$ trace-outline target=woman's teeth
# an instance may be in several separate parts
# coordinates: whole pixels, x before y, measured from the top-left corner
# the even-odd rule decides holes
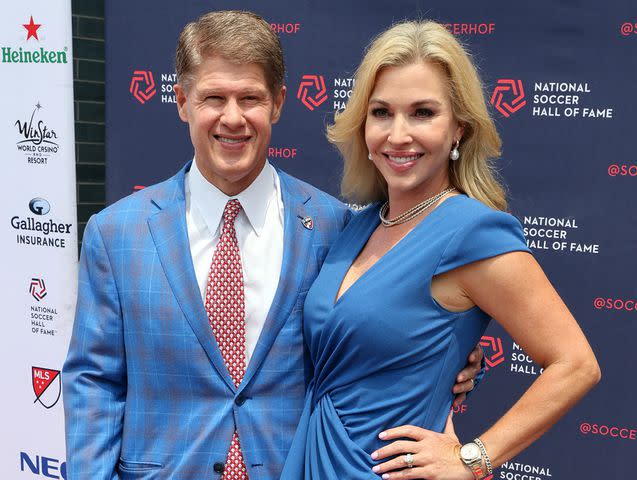
[[[421,155],[422,154],[414,154],[416,155],[406,156],[397,156],[387,155],[387,156],[392,162],[399,163],[406,163],[417,160]]]

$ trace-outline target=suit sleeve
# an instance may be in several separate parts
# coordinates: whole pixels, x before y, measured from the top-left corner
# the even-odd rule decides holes
[[[67,470],[69,479],[113,480],[118,478],[117,467],[121,446],[123,419],[126,394],[126,368],[121,308],[112,269],[96,218],[92,217],[85,230],[80,260],[78,296],[75,321],[68,353],[62,374],[66,430]]]

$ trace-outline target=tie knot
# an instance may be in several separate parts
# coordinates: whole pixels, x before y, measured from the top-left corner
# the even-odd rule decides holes
[[[234,225],[234,222],[242,207],[238,199],[233,199],[228,201],[225,207],[223,214],[224,223],[228,226]]]

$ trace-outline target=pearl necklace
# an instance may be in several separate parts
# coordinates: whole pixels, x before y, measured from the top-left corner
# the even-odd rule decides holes
[[[389,200],[384,203],[379,211],[379,216],[382,223],[386,228],[408,222],[422,213],[433,205],[443,197],[456,190],[456,187],[450,187],[427,199],[419,203],[396,217],[392,219],[387,219],[385,216],[389,207]]]

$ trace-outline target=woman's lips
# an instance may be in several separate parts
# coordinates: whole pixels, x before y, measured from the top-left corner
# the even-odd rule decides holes
[[[406,171],[413,167],[417,162],[423,155],[422,153],[412,152],[385,152],[381,154],[383,155],[389,167],[395,171],[401,173]]]

